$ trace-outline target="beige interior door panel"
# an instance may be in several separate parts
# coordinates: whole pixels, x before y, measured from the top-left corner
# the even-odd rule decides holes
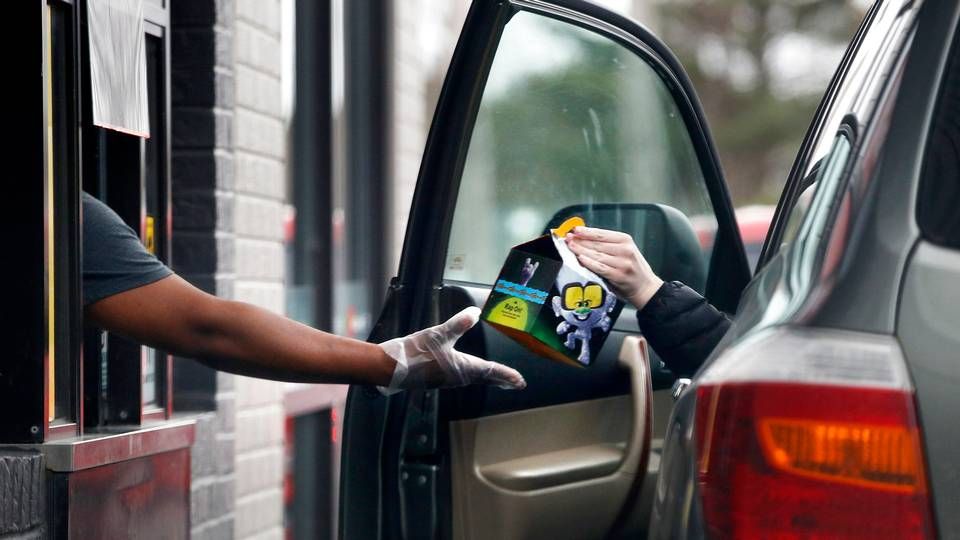
[[[600,538],[626,523],[636,527],[641,520],[620,518],[636,509],[647,477],[652,425],[652,396],[645,342],[640,337],[625,337],[619,358],[631,378],[631,395],[584,401],[453,422],[450,427],[454,534],[456,538],[473,539]]]
[[[615,472],[623,458],[624,444],[594,444],[508,460],[480,468],[479,473],[492,484],[507,490],[530,491],[606,476]]]

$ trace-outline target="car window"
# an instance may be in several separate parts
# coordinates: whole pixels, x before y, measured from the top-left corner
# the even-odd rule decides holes
[[[791,244],[799,233],[800,225],[810,209],[815,196],[818,192],[818,186],[825,171],[822,167],[825,160],[830,160],[828,155],[815,163],[806,176],[801,181],[798,188],[798,194],[792,207],[786,224],[782,231],[781,240],[781,249]]]
[[[820,235],[829,216],[829,207],[843,183],[842,179],[851,151],[851,141],[845,132],[835,138],[829,151],[811,172],[812,178],[804,183],[805,189],[801,192],[796,204],[793,208],[784,231],[783,244],[785,246],[796,241],[811,244],[808,253],[813,254],[820,241]]]
[[[960,204],[960,140],[960,33],[954,36],[947,73],[941,89],[926,152],[918,194],[916,215],[918,224],[925,238],[939,245],[960,250],[960,213],[957,209]]]
[[[699,242],[697,255],[706,269],[717,223],[698,158],[681,114],[668,87],[655,69],[631,50],[593,31],[529,12],[519,12],[507,23],[481,100],[464,165],[445,264],[444,279],[492,284],[510,247],[538,236],[565,212],[582,213],[584,209],[615,208],[622,222],[630,221],[624,215],[643,208],[625,203],[658,203],[681,211]]]

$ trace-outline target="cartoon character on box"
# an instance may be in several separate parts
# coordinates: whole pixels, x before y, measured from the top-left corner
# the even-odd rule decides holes
[[[575,349],[577,340],[581,341],[578,361],[586,366],[590,363],[590,349],[589,345],[594,329],[599,328],[605,332],[610,330],[611,320],[608,314],[615,308],[617,300],[614,295],[608,293],[602,285],[596,282],[577,279],[570,280],[570,276],[564,277],[562,271],[557,280],[557,285],[560,295],[552,297],[552,306],[555,315],[563,319],[556,329],[557,334],[561,336],[566,335],[565,346],[571,350]]]

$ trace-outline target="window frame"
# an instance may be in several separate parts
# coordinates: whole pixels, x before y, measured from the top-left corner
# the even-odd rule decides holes
[[[145,215],[140,233],[145,243],[151,234],[154,238],[154,253],[168,266],[172,266],[172,222],[171,135],[170,54],[171,48],[169,27],[158,25],[147,17],[145,24],[146,40],[158,40],[159,45],[156,50],[160,57],[157,67],[156,89],[159,99],[149,98],[151,108],[157,106],[156,123],[151,113],[151,141],[141,141],[143,152],[141,165],[144,170],[144,189],[153,188],[157,190],[155,216],[150,215],[149,200],[145,205]],[[141,395],[141,421],[169,419],[172,414],[173,360],[172,354],[156,349],[154,404],[144,404]],[[146,169],[149,165],[146,152],[148,144],[156,144],[157,186],[148,186]],[[148,57],[148,92],[151,87],[149,61]],[[154,231],[149,231],[149,218],[153,218]],[[143,346],[143,356],[147,356],[149,348]],[[141,389],[146,380],[141,372]],[[149,56],[151,48],[146,47]],[[141,368],[145,368],[145,358]]]
[[[123,428],[136,429],[145,422],[170,420],[172,412],[172,358],[163,352],[158,363],[157,407],[142,406],[143,346],[138,349],[139,362],[111,362],[107,374],[115,370],[134,377],[141,385],[113,385],[103,394],[97,392],[95,372],[101,367],[84,349],[82,286],[82,188],[92,161],[90,153],[95,147],[90,120],[88,55],[84,3],[74,0],[49,0],[43,3],[39,18],[43,37],[34,52],[41,53],[43,77],[36,82],[42,89],[42,103],[37,103],[35,153],[29,155],[44,181],[16,195],[16,222],[25,229],[15,234],[25,246],[23,267],[13,270],[13,278],[22,282],[23,294],[14,295],[14,309],[22,320],[13,325],[21,335],[0,380],[8,390],[0,401],[13,413],[0,426],[0,443],[41,443]],[[145,39],[160,39],[157,98],[159,125],[150,128],[156,134],[159,195],[158,225],[159,256],[167,265],[171,263],[170,183],[171,125],[169,5],[144,3]],[[135,228],[144,239],[143,194],[146,142],[139,138],[139,182],[140,218]],[[135,410],[122,420],[101,413],[105,399],[135,405]]]
[[[69,292],[80,288],[82,242],[80,223],[80,141],[79,130],[81,103],[77,84],[81,63],[78,43],[79,29],[75,5],[52,3],[49,7],[45,28],[49,50],[44,71],[49,74],[50,99],[48,103],[51,129],[47,152],[51,178],[48,182],[51,190],[46,218],[52,226],[51,248],[46,264],[53,267],[52,296],[47,302],[54,310],[51,321],[54,327],[52,334],[53,343],[47,346],[54,351],[49,357],[48,373],[45,386],[48,411],[45,439],[55,439],[82,434],[82,390],[80,386],[82,363],[81,339],[82,331],[82,302],[79,296]],[[61,394],[67,400],[65,416],[56,414]],[[56,26],[59,20],[64,33],[60,35]]]
[[[84,111],[83,134],[88,142],[85,151],[84,183],[91,188],[88,192],[104,201],[146,242],[147,232],[147,144],[158,144],[157,178],[160,182],[154,232],[158,258],[170,267],[172,260],[172,240],[170,176],[171,165],[170,124],[171,105],[170,88],[170,44],[169,17],[166,10],[144,2],[144,40],[160,40],[157,50],[162,55],[157,81],[147,80],[148,90],[154,81],[160,84],[158,99],[148,98],[159,107],[160,126],[151,125],[151,139],[147,140],[93,126],[89,103]],[[144,372],[148,356],[153,350],[117,335],[88,331],[84,355],[91,359],[100,356],[100,361],[87,366],[84,381],[85,418],[84,427],[91,430],[115,426],[138,426],[147,422],[167,420],[172,416],[172,355],[157,350],[155,403],[143,405]],[[85,33],[80,38],[85,60],[89,60],[86,36],[85,14],[78,12]],[[110,182],[110,176],[137,177],[137,182]],[[83,95],[90,96],[89,74],[84,72]],[[119,147],[127,149],[116,158],[110,154]],[[99,344],[106,342],[106,359]]]
[[[24,104],[25,119],[18,137],[12,138],[14,160],[19,166],[15,169],[28,181],[21,181],[7,196],[4,217],[18,227],[3,227],[4,245],[19,257],[18,264],[5,266],[4,275],[14,286],[8,291],[2,316],[7,348],[0,374],[0,406],[5,411],[17,411],[18,414],[8,414],[0,425],[0,440],[27,443],[43,440],[47,416],[45,386],[46,381],[47,314],[46,256],[47,226],[45,211],[50,173],[47,158],[49,107],[47,77],[35,77],[35,62],[39,60],[45,72],[49,55],[46,37],[47,14],[45,10],[38,11],[35,4],[15,3],[8,6],[14,10],[15,20],[23,20],[45,32],[43,39],[24,41],[21,53],[30,59],[22,63],[30,69],[15,73],[24,75],[17,85],[12,85],[10,91],[19,93],[10,101]]]

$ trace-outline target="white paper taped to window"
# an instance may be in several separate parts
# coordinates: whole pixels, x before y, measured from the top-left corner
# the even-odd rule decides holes
[[[94,125],[142,137],[149,138],[148,92],[147,87],[145,44],[142,0],[87,0],[87,5],[92,107]]]

